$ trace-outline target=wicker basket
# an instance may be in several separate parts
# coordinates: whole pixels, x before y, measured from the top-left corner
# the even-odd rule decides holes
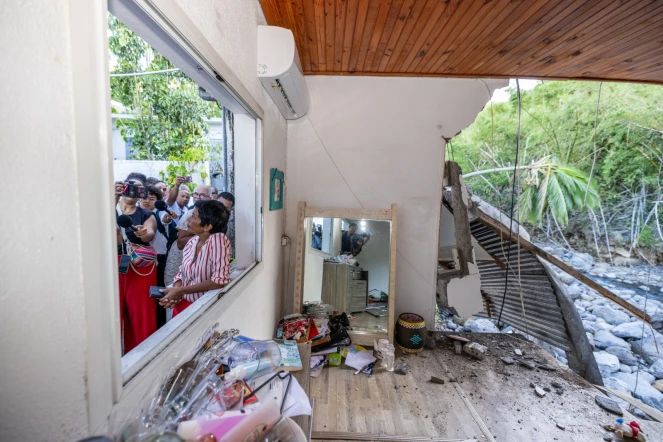
[[[407,353],[418,353],[422,351],[424,346],[425,320],[419,315],[412,313],[402,313],[399,316],[396,326],[396,343],[401,350]]]

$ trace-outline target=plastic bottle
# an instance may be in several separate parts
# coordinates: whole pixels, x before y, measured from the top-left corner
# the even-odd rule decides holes
[[[224,436],[234,427],[245,418],[250,415],[239,411],[224,412],[221,416],[212,414],[200,417],[194,420],[180,422],[178,428],[177,432],[179,436],[186,440],[195,440],[197,437],[208,434],[213,434],[217,439]]]
[[[238,423],[228,432],[222,437],[218,439],[218,442],[254,442],[259,441],[261,436],[264,436],[267,431],[280,419],[280,410],[276,401],[272,399],[267,399],[262,405],[246,415],[246,417]]]
[[[262,376],[272,371],[275,366],[271,359],[261,359],[252,361],[232,368],[225,376],[226,379],[242,379],[247,380],[256,377]]]

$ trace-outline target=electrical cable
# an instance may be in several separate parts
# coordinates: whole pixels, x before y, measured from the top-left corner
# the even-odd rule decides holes
[[[507,255],[505,275],[505,281],[504,292],[498,318],[497,325],[499,328],[508,288],[508,279],[510,263],[510,259],[512,246],[513,220],[515,201],[518,162],[520,149],[521,127],[521,93],[518,79],[516,79],[518,108],[517,119],[517,127],[516,150],[514,166],[511,201],[509,230]]]
[[[594,134],[593,139],[594,152],[593,153],[593,161],[592,165],[588,179],[588,183],[585,192],[583,203],[584,204],[586,203],[587,197],[591,182],[597,158],[596,137],[598,121],[598,117],[602,86],[602,82],[600,82],[599,85],[597,102],[595,114]]]

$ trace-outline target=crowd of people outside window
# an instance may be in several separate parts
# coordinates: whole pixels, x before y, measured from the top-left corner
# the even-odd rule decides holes
[[[230,192],[219,192],[214,186],[196,185],[192,195],[183,177],[178,177],[170,189],[162,180],[131,172],[124,181],[115,183],[119,280],[119,299],[121,328],[123,337],[123,354],[129,352],[166,323],[169,315],[167,309],[172,309],[173,318],[210,290],[221,288],[230,282],[231,262],[234,255],[230,233],[234,233],[233,221],[234,197]]]

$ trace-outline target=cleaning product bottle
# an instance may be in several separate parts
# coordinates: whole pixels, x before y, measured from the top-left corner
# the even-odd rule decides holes
[[[280,418],[280,410],[276,401],[272,399],[268,399],[262,403],[259,407],[246,414],[244,418],[222,437],[218,439],[218,442],[255,442],[260,440],[260,437],[264,435]]]

